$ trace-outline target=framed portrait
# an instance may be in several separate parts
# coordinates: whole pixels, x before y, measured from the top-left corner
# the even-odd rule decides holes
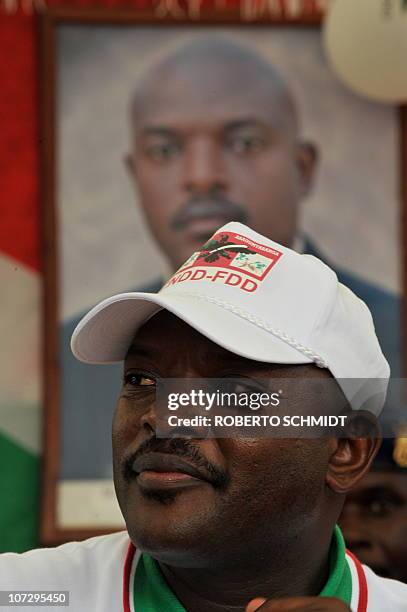
[[[250,2],[238,7],[218,6],[204,9],[198,4],[181,5],[168,0],[148,10],[50,10],[41,15],[43,163],[43,236],[45,275],[44,345],[45,349],[44,496],[41,525],[43,544],[54,544],[124,528],[112,481],[111,422],[121,382],[121,365],[86,365],[75,360],[70,350],[70,336],[83,315],[100,300],[116,293],[139,290],[157,290],[172,268],[147,223],[137,186],[126,167],[126,156],[132,146],[131,104],[140,83],[154,63],[195,39],[215,35],[249,47],[278,69],[290,89],[297,107],[301,134],[313,147],[318,162],[312,188],[301,206],[294,248],[319,256],[336,270],[340,279],[360,293],[376,313],[376,325],[397,375],[402,375],[404,333],[402,303],[404,282],[407,122],[405,109],[374,103],[353,94],[333,75],[323,52],[320,11],[292,15],[273,11],[273,3]]]

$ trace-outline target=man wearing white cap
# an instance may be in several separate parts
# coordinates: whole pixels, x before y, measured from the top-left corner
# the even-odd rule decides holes
[[[379,577],[347,551],[337,522],[346,494],[367,471],[380,445],[376,429],[364,438],[327,436],[317,439],[301,435],[296,438],[157,438],[156,383],[161,379],[203,379],[222,378],[333,381],[352,415],[379,414],[385,398],[389,367],[379,347],[369,311],[363,302],[339,282],[330,268],[312,256],[301,255],[264,237],[238,223],[228,223],[182,266],[158,294],[130,293],[111,297],[94,308],[80,323],[72,338],[73,352],[83,362],[104,363],[124,360],[124,376],[113,424],[114,479],[118,499],[128,531],[49,549],[0,556],[0,590],[70,591],[70,608],[76,611],[209,612],[316,610],[323,612],[401,612],[407,610],[407,585]],[[294,384],[290,400],[303,415],[322,399],[310,384],[301,395]]]

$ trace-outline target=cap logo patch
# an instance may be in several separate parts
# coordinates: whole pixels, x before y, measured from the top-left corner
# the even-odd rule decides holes
[[[244,290],[251,292],[256,290],[259,282],[263,281],[280,258],[283,253],[272,248],[255,242],[247,237],[231,232],[218,232],[200,250],[196,252],[183,264],[172,278],[166,283],[165,287],[188,280],[206,280],[222,282],[228,285],[239,287]]]

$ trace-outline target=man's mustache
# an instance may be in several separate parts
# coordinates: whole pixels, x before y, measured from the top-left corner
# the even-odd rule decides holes
[[[171,230],[179,231],[185,228],[189,222],[199,219],[215,217],[219,217],[224,218],[225,222],[230,221],[236,221],[247,224],[248,218],[248,213],[244,207],[217,193],[208,193],[207,195],[198,197],[191,198],[180,210],[175,213],[170,223]]]
[[[140,457],[153,452],[158,452],[180,457],[187,459],[193,465],[197,468],[202,468],[210,476],[211,484],[216,488],[224,489],[228,485],[230,478],[226,471],[206,459],[197,446],[193,444],[190,440],[183,438],[161,439],[154,437],[143,442],[137,450],[124,459],[122,472],[126,481],[129,482],[133,479],[135,474],[132,468],[135,461]]]

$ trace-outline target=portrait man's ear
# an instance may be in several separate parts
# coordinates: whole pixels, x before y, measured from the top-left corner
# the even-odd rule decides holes
[[[128,152],[124,154],[123,159],[124,164],[127,171],[131,179],[134,180],[136,172],[134,157],[132,153]]]
[[[372,414],[365,411],[360,411],[349,414],[347,429],[347,437],[332,439],[333,451],[330,458],[326,481],[328,485],[334,492],[345,494],[353,488],[363,477],[369,469],[380,447],[382,441],[380,428],[376,418]]]
[[[316,176],[319,159],[319,152],[317,147],[314,143],[307,141],[300,141],[297,146],[297,165],[300,181],[300,194],[301,198],[307,197],[311,192],[313,188]]]

